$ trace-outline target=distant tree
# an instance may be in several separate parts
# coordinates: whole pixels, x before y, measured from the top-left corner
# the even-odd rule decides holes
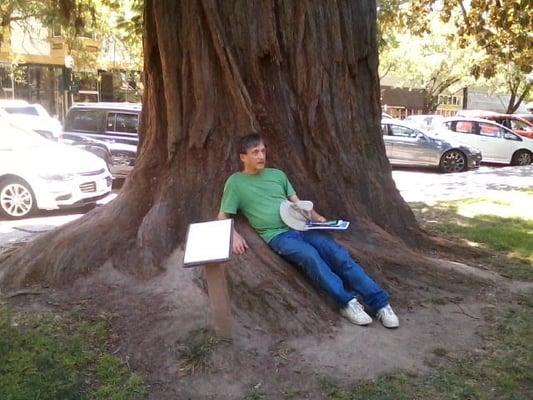
[[[474,0],[470,1],[452,0],[445,1],[433,0],[413,0],[409,1],[393,0],[383,0],[379,2],[380,9],[381,43],[394,47],[399,42],[390,38],[395,36],[389,31],[406,32],[419,37],[425,37],[429,34],[442,35],[441,31],[435,29],[435,17],[438,16],[442,22],[452,24],[456,29],[447,33],[448,45],[464,49],[466,54],[473,52],[471,55],[475,61],[469,65],[469,73],[477,79],[497,77],[492,84],[503,85],[510,97],[508,112],[515,111],[531,89],[531,82],[527,80],[527,74],[531,73],[533,62],[533,37],[530,30],[533,25],[533,3],[529,0]],[[391,70],[391,66],[386,64],[386,57],[382,57],[382,71]],[[437,74],[442,77],[448,74],[445,67]],[[382,49],[382,55],[388,49],[385,45]],[[441,88],[437,78],[435,87]]]
[[[533,81],[532,74],[527,74],[521,71],[515,66],[512,64],[499,66],[496,74],[490,78],[487,79],[482,77],[476,83],[482,87],[486,88],[491,93],[501,95],[509,95],[506,113],[512,113],[516,112],[522,103],[529,100],[533,93],[532,89]]]
[[[473,49],[463,49],[459,47],[458,42],[450,39],[450,33],[454,31],[452,26],[434,18],[430,32],[422,35],[415,35],[406,30],[397,30],[389,29],[387,36],[387,42],[381,47],[380,56],[380,77],[383,78],[390,73],[397,80],[396,87],[419,88],[424,89],[423,113],[434,113],[439,105],[439,100],[441,93],[454,92],[470,83],[473,79],[470,75],[470,66],[477,56]]]

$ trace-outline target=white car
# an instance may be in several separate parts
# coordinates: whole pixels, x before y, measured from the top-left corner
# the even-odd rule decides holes
[[[433,129],[433,134],[444,139],[451,139],[479,149],[482,153],[483,162],[498,163],[516,165],[528,165],[532,163],[533,159],[533,140],[523,137],[517,135],[507,128],[495,122],[479,118],[457,117],[451,117],[444,119],[432,127]]]
[[[17,127],[5,119],[0,118],[0,217],[9,218],[22,218],[27,216],[37,209],[44,209],[48,210],[92,204],[109,194],[111,190],[112,179],[106,164],[103,160],[84,150],[46,140],[32,131]]]
[[[57,139],[61,137],[62,133],[62,127],[60,122],[55,118],[51,117],[45,108],[39,104],[31,104],[23,100],[0,100],[0,108],[2,109],[11,115],[12,119],[16,124],[25,128],[33,130],[42,136],[48,139]]]

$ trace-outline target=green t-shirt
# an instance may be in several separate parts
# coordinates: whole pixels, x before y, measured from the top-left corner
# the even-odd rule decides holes
[[[256,175],[247,175],[241,172],[234,173],[226,181],[219,211],[229,214],[235,214],[239,211],[245,216],[252,227],[267,243],[275,236],[290,229],[282,220],[279,213],[280,204],[289,197],[296,194],[285,173],[279,170],[271,168],[266,168]]]

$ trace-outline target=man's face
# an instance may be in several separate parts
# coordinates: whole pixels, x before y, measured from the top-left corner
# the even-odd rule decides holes
[[[265,145],[261,142],[256,146],[249,149],[246,154],[240,154],[240,158],[244,165],[244,170],[251,172],[259,172],[265,168],[266,156],[266,149]]]

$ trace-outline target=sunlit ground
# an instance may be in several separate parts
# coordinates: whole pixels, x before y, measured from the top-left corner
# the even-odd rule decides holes
[[[522,167],[499,166],[495,167],[483,166],[478,170],[461,173],[443,174],[436,171],[415,169],[394,168],[393,175],[396,185],[402,196],[408,202],[414,202],[421,201],[431,205],[439,201],[465,199],[463,198],[497,197],[501,194],[519,189],[533,189],[533,165]]]
[[[48,231],[79,218],[88,210],[84,209],[77,209],[67,209],[47,211],[39,211],[34,217],[17,220],[0,220],[0,246],[18,241],[30,236]],[[96,206],[106,204],[113,200],[118,195],[112,192],[110,195],[98,201]]]
[[[421,225],[428,231],[439,236],[444,236],[468,246],[484,249],[488,252],[477,261],[485,266],[493,267],[497,272],[513,278],[525,280],[533,280],[533,211],[531,206],[533,202],[533,190],[516,191],[498,193],[492,197],[445,201],[430,204],[422,202],[409,203]]]

